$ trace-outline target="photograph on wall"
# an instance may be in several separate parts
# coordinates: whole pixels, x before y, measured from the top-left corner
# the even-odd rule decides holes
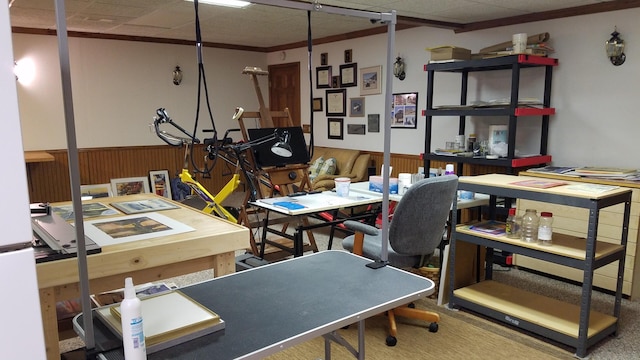
[[[365,98],[363,97],[358,97],[354,98],[350,98],[349,115],[352,117],[364,117],[365,109],[365,103],[364,105]]]
[[[406,128],[413,129],[417,128],[417,123],[416,119],[417,113],[418,92],[413,92],[411,93],[401,93],[393,94],[392,103],[392,115],[391,128]]]
[[[369,114],[368,117],[368,122],[367,124],[368,132],[372,133],[376,133],[380,132],[380,114]]]
[[[382,93],[382,65],[360,69],[360,95],[373,95]]]
[[[348,134],[359,135],[364,135],[366,131],[365,126],[364,124],[348,124],[347,127],[347,132]]]
[[[104,219],[93,220],[85,222],[85,231],[86,235],[100,246],[106,246],[170,235],[178,234],[196,230],[191,227],[168,217],[154,212],[141,215],[130,215],[119,217]]]

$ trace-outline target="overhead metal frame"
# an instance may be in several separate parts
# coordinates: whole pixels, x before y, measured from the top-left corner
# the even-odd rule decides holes
[[[73,105],[68,42],[64,0],[55,0],[56,24],[58,42],[65,121],[69,162],[70,181],[76,233],[78,244],[78,262],[79,280],[83,313],[90,313],[91,309],[88,274],[81,200],[79,164]],[[294,9],[364,18],[387,25],[387,54],[385,84],[384,141],[383,169],[382,235],[382,249],[381,260],[382,264],[386,264],[388,257],[388,239],[389,191],[390,140],[391,130],[391,110],[393,76],[391,71],[393,62],[393,50],[395,46],[395,29],[397,22],[396,10],[392,10],[387,13],[366,11],[323,5],[318,1],[307,3],[285,0],[251,0],[252,3],[285,8]],[[84,316],[85,344],[87,349],[94,349],[95,345],[92,316]]]

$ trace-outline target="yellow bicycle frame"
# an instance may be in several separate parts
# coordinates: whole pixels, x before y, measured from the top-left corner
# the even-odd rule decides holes
[[[211,195],[204,187],[189,174],[188,169],[183,169],[179,176],[181,181],[189,186],[192,190],[196,194],[207,203],[206,207],[202,211],[209,214],[214,212],[219,216],[229,221],[237,223],[238,219],[234,216],[222,206],[220,204],[232,193],[236,190],[240,182],[240,177],[238,173],[235,173],[231,179],[227,183],[217,194],[216,196]]]

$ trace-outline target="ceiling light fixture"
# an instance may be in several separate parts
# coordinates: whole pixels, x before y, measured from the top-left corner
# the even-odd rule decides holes
[[[251,3],[247,1],[235,0],[199,0],[199,3],[206,4],[221,6],[236,8],[244,8],[251,4]],[[195,0],[184,0],[187,1],[193,2]]]

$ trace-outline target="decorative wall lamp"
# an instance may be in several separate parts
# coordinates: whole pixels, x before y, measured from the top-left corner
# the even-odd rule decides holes
[[[183,76],[182,72],[179,66],[176,66],[173,72],[173,84],[177,86],[178,85],[180,85],[182,80]]]
[[[625,46],[624,41],[619,36],[619,32],[617,32],[617,28],[614,28],[614,32],[610,34],[613,36],[606,42],[606,53],[610,60],[613,65],[618,66],[623,64],[626,60],[626,56],[623,51]]]
[[[400,81],[404,80],[406,75],[404,70],[405,66],[404,62],[400,56],[398,56],[394,64],[393,70],[394,76],[398,78]]]

